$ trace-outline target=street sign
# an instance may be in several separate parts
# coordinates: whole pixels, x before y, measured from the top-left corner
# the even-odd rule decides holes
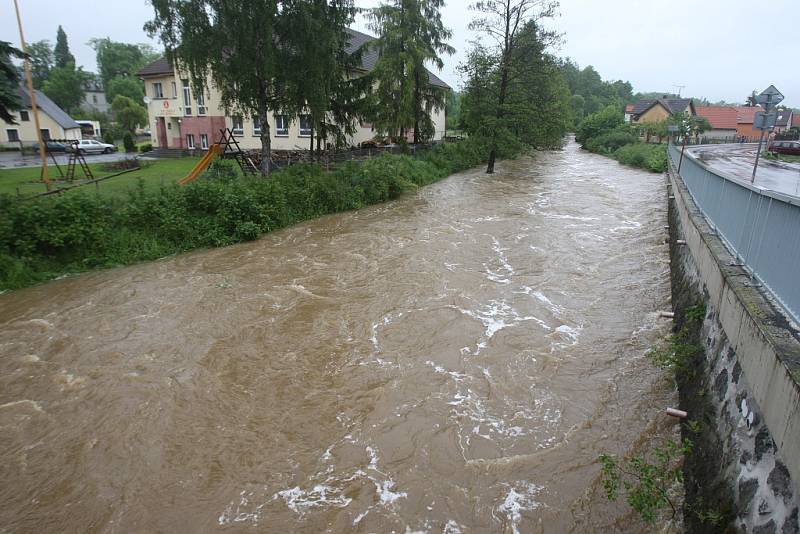
[[[771,85],[757,96],[757,102],[762,105],[768,110],[772,107],[776,106],[779,103],[784,99],[784,95],[773,85]]]
[[[754,119],[753,128],[761,130],[769,130],[775,127],[777,117],[777,112],[756,112]]]

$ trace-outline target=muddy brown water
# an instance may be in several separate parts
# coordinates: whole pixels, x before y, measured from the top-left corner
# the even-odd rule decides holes
[[[644,530],[623,504],[608,504],[598,483],[599,453],[625,454],[675,429],[661,412],[676,401],[669,380],[644,357],[645,350],[670,327],[656,312],[670,307],[663,176],[623,167],[610,160],[580,151],[572,141],[564,149],[500,164],[498,174],[489,177],[479,169],[462,173],[390,203],[308,222],[242,245],[187,254],[141,265],[78,276],[0,295],[0,532],[575,532]]]

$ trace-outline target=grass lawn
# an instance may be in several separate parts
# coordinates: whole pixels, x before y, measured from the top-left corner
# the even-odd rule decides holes
[[[152,189],[160,187],[161,183],[168,184],[175,182],[184,177],[200,159],[196,157],[183,157],[183,158],[152,160],[141,160],[142,168],[99,183],[99,194],[104,195],[124,196],[129,189],[137,187],[140,179],[144,182],[145,188]],[[29,167],[27,168],[0,169],[0,194],[16,195],[18,189],[20,195],[25,196],[46,192],[46,187],[40,180],[40,167]],[[104,170],[106,163],[90,163],[89,166],[95,178],[111,175],[120,171],[114,170]],[[67,193],[86,192],[94,195],[98,188],[94,183],[69,190]],[[53,180],[58,173],[54,167],[50,167],[50,176],[53,183],[53,188],[64,187],[71,185],[68,181]],[[77,168],[75,184],[82,183],[82,172]]]

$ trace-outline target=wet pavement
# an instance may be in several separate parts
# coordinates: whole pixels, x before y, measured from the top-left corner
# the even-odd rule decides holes
[[[747,183],[751,183],[753,167],[757,151],[758,144],[733,144],[705,145],[693,147],[687,147],[686,151],[714,169]],[[793,163],[780,161],[768,160],[763,157],[766,152],[765,143],[756,176],[754,184],[759,187],[789,195],[800,197],[800,163]]]
[[[37,167],[41,165],[41,160],[38,154],[21,156],[18,152],[0,152],[0,169],[6,169],[32,167]],[[85,155],[86,163],[103,163],[119,161],[128,158],[137,157],[136,153],[115,152],[110,154],[89,154]],[[56,162],[60,165],[67,166],[69,155],[62,153],[60,154],[54,154]],[[54,159],[48,158],[48,165],[52,165]]]

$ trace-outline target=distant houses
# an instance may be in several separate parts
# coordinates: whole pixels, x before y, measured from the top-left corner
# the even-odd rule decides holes
[[[708,139],[721,140],[735,140],[737,135],[738,121],[738,114],[736,108],[728,106],[698,106],[696,109],[698,116],[705,118],[713,128],[703,133],[702,136]]]
[[[81,109],[88,112],[93,112],[108,113],[110,108],[102,82],[98,75],[92,75],[84,84],[84,90],[85,92],[84,101],[81,105]]]
[[[652,100],[642,100],[636,103],[631,110],[630,114],[631,118],[630,122],[634,124],[653,123],[662,121],[675,114],[682,113],[692,116],[696,115],[695,106],[692,99],[671,98],[665,94],[663,97]]]
[[[82,139],[81,126],[42,92],[36,89],[36,99],[42,136],[44,140],[55,139]],[[21,144],[25,146],[35,145],[38,141],[32,109],[30,94],[27,88],[20,86],[19,92],[23,108],[14,114],[16,124],[3,122],[0,132],[0,145],[7,148],[19,148]]]

